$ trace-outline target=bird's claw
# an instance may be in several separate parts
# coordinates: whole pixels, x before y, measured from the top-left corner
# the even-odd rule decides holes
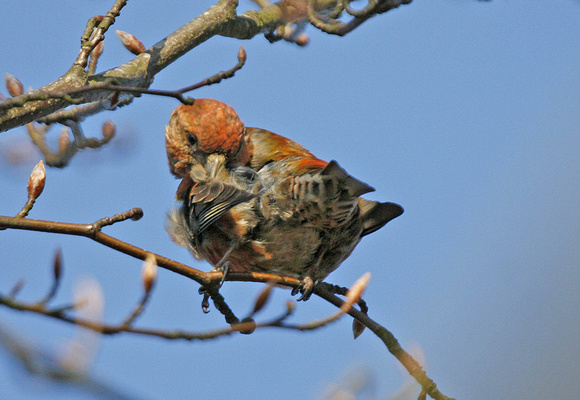
[[[209,300],[210,296],[207,291],[206,287],[202,285],[199,289],[198,292],[203,295],[202,304],[201,302],[202,310],[205,314],[209,313],[209,306],[210,308]]]
[[[203,285],[199,288],[198,292],[203,295],[202,303],[201,304],[203,312],[207,314],[210,310],[209,309],[210,306],[209,301],[210,295],[209,295],[206,287]],[[218,289],[221,288],[225,280],[230,267],[229,261],[225,261],[217,269],[221,270],[223,274],[222,278],[221,278],[217,287]]]
[[[294,288],[291,293],[293,296],[301,292],[301,296],[296,301],[307,301],[311,296],[316,285],[316,284],[310,276],[306,276],[302,281],[300,285]]]

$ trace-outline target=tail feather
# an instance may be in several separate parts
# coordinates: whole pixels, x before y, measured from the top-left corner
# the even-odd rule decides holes
[[[375,189],[367,184],[355,178],[347,173],[336,161],[332,160],[328,164],[321,173],[324,175],[328,175],[337,177],[345,186],[351,196],[358,197],[366,193],[374,191]]]
[[[361,214],[363,221],[363,231],[360,237],[363,237],[381,228],[393,219],[401,215],[404,211],[400,205],[393,203],[385,202],[383,203],[360,198],[359,202],[361,209]]]

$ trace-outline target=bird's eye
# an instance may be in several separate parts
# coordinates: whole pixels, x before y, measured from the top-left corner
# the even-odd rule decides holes
[[[198,144],[197,143],[198,141],[196,136],[192,134],[188,134],[187,137],[188,142],[192,145]]]

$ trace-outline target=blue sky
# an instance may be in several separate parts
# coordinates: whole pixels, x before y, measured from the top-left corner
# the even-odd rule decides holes
[[[463,399],[520,398],[574,398],[580,390],[580,290],[580,2],[574,0],[540,1],[415,0],[411,4],[372,19],[343,39],[307,28],[312,42],[304,49],[284,42],[269,44],[262,36],[243,42],[217,36],[194,50],[158,75],[153,88],[178,89],[234,65],[240,43],[248,50],[248,64],[234,78],[193,93],[197,97],[213,97],[232,105],[247,125],[269,129],[298,141],[322,159],[335,159],[353,175],[377,188],[368,198],[399,203],[406,209],[402,216],[364,240],[328,281],[347,286],[368,270],[373,275],[365,296],[372,317],[392,331],[406,348],[419,347],[425,355],[428,373],[445,394]],[[347,381],[353,370],[369,372],[368,398],[386,398],[407,381],[395,360],[369,331],[353,342],[349,317],[313,333],[300,333],[269,329],[207,342],[190,343],[124,335],[102,338],[91,369],[92,377],[137,399],[191,398],[318,399],[330,384]],[[47,188],[31,213],[31,218],[86,223],[134,207],[144,208],[145,218],[108,227],[105,232],[171,258],[206,269],[168,239],[163,227],[177,184],[167,169],[162,132],[176,101],[146,95],[124,109],[94,117],[83,124],[87,135],[97,135],[104,120],[112,118],[120,134],[108,148],[80,153],[65,170],[48,169]],[[55,248],[63,248],[65,276],[57,304],[67,303],[77,282],[91,276],[103,286],[106,321],[115,322],[123,319],[141,296],[141,263],[83,238],[9,231],[0,232],[1,292],[5,294],[20,277],[27,278],[21,297],[30,301],[44,294],[50,283],[50,264]],[[111,0],[40,2],[27,0],[4,6],[0,18],[0,73],[16,74],[27,86],[37,88],[59,77],[73,63],[87,18],[107,11]],[[152,301],[138,326],[203,330],[224,326],[219,313],[202,314],[196,285],[181,277],[161,270]],[[172,1],[170,10],[156,1],[130,2],[113,28],[135,33],[148,47],[206,9],[212,2]],[[47,354],[59,354],[64,344],[78,333],[73,328],[41,317],[0,309],[0,325]],[[6,149],[25,146],[25,130],[17,129],[0,135],[0,215],[14,215],[25,202],[27,176],[39,157],[15,166],[6,161]],[[79,390],[29,377],[0,348],[0,392],[3,398],[94,398]],[[227,282],[222,292],[240,315],[250,310],[261,285]],[[109,32],[99,71],[119,65],[132,57]],[[333,312],[333,307],[316,298],[298,306],[295,320],[304,321]],[[291,294],[279,289],[264,316],[278,314]]]

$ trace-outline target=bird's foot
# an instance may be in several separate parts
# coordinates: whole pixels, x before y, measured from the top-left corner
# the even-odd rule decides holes
[[[203,294],[203,298],[201,303],[202,309],[203,312],[207,314],[210,310],[209,309],[210,306],[209,301],[210,296],[207,291],[206,287],[202,285],[199,289],[199,294]]]
[[[223,275],[219,282],[217,286],[218,289],[222,287],[230,268],[230,262],[223,260],[223,262],[218,263],[214,269],[215,270],[220,270]],[[209,313],[209,308],[210,306],[209,301],[210,295],[209,295],[206,287],[203,284],[199,289],[199,293],[203,295],[202,304],[201,302],[202,309],[204,313]]]
[[[293,289],[291,293],[293,296],[301,292],[301,296],[296,301],[306,301],[310,298],[317,283],[310,276],[306,276],[306,277],[302,279],[301,284]]]
[[[221,265],[216,265],[216,269],[221,270],[223,275],[219,283],[218,288],[221,288],[226,279],[226,277],[229,271],[230,267],[230,263],[229,261],[225,261],[222,263],[220,262]]]

